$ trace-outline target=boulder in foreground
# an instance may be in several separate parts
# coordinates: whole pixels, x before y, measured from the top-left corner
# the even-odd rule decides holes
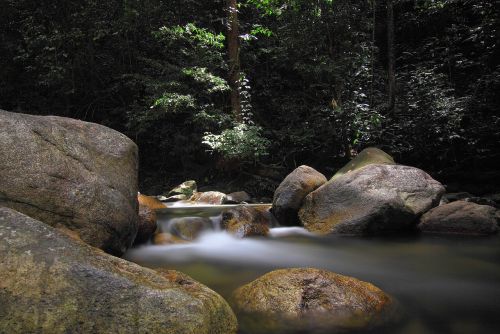
[[[79,235],[82,240],[109,253],[120,255],[131,245],[136,237],[138,208],[137,203],[137,178],[138,154],[136,145],[125,135],[103,126],[67,118],[48,116],[37,116],[0,111],[0,206],[9,207],[55,227],[64,227],[72,230]]]
[[[127,333],[210,334],[235,333],[237,326],[233,312],[225,301],[219,295],[185,275],[172,271],[159,273],[104,253],[84,243],[74,240],[53,228],[7,208],[0,208],[0,333]]]
[[[313,191],[325,183],[327,180],[325,176],[309,166],[302,165],[297,168],[288,175],[281,183],[275,191],[271,211],[281,225],[288,226],[299,225],[298,212],[306,195]]]
[[[491,206],[483,205],[465,201],[457,201],[434,208],[423,215],[418,226],[420,231],[428,233],[456,234],[469,235],[488,235],[498,233],[498,227],[497,220],[498,214],[497,209]]]
[[[266,274],[252,282],[237,289],[233,294],[233,301],[243,330],[253,333],[284,333],[309,332],[334,333],[357,330],[367,330],[383,324],[391,319],[395,308],[392,298],[372,284],[323,270],[309,268],[305,269],[295,268],[277,270]]]
[[[440,199],[445,190],[443,186],[422,170],[413,167],[398,165],[382,165],[372,164],[341,176],[327,183],[307,196],[299,214],[302,223],[309,231],[321,234],[337,233],[341,234],[362,235],[381,234],[413,230],[417,221],[421,215],[439,204]]]

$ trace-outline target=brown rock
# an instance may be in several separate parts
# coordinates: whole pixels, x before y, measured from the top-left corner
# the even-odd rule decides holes
[[[184,217],[182,218],[178,218],[172,219],[170,225],[169,230],[172,234],[185,240],[191,241],[199,237],[202,232],[213,229],[212,224],[210,219],[205,217]]]
[[[418,226],[419,230],[423,232],[430,233],[456,234],[473,235],[490,235],[498,232],[497,216],[498,210],[492,206],[482,205],[470,202],[462,201],[457,201],[434,208],[423,215]]]
[[[228,194],[226,200],[223,204],[240,204],[244,202],[246,203],[250,203],[251,199],[250,195],[244,191],[238,191],[240,192],[235,192]]]
[[[155,211],[147,206],[139,204],[139,208],[138,231],[134,244],[139,244],[144,243],[151,239],[157,228],[157,220]]]
[[[167,233],[161,232],[163,233],[158,233],[154,234],[153,239],[153,243],[156,245],[166,245],[181,244],[188,243],[188,241],[184,240],[169,233]]]
[[[270,272],[250,283],[237,289],[233,294],[234,309],[238,316],[242,329],[247,332],[256,333],[285,333],[308,332],[335,333],[356,330],[367,330],[382,324],[390,319],[394,310],[394,303],[391,297],[372,284],[349,277],[318,269],[297,269],[283,269]]]
[[[297,168],[283,180],[274,193],[273,202],[271,211],[281,225],[290,226],[300,224],[297,214],[301,206],[304,199],[308,194],[324,184],[327,180],[325,176],[309,166],[303,166]]]
[[[126,136],[104,126],[61,117],[47,116],[37,116],[0,111],[0,205],[15,209],[54,227],[64,226],[78,234],[82,240],[109,253],[120,255],[132,244],[137,232],[137,146]]]
[[[204,203],[214,205],[221,205],[225,202],[227,197],[226,194],[220,192],[214,191],[210,191],[206,192],[195,192],[191,198],[190,197],[190,201],[201,203]]]
[[[240,238],[255,236],[265,236],[269,233],[269,229],[272,224],[271,216],[268,211],[268,207],[253,207],[241,205],[227,211],[222,214],[221,227],[233,235]]]
[[[140,194],[136,197],[138,198],[139,205],[145,206],[151,209],[152,210],[162,209],[166,207],[166,205],[157,199],[153,197]]]

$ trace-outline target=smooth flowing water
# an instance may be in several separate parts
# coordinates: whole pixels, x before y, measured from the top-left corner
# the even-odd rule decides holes
[[[236,239],[224,232],[215,230],[203,235],[194,243],[162,246],[147,245],[132,249],[125,256],[128,260],[153,268],[159,267],[180,270],[228,298],[234,289],[255,279],[265,273],[278,268],[312,267],[325,269],[373,283],[396,298],[401,306],[402,320],[390,328],[384,328],[383,333],[395,334],[418,333],[500,333],[500,237],[470,238],[427,236],[378,238],[330,237],[316,237],[299,227],[287,228],[278,227],[271,230],[271,236],[264,238]],[[211,216],[221,211],[221,207],[212,207],[201,210],[180,207],[163,210],[159,216],[159,226],[165,230],[172,218],[188,215],[200,215]],[[217,226],[217,218],[212,218],[213,223]],[[247,333],[243,327],[240,333]]]

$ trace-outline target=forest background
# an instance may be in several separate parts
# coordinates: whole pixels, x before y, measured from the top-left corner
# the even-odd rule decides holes
[[[0,0],[0,109],[33,114],[65,116],[103,124],[126,134],[138,144],[140,151],[140,189],[147,194],[159,194],[187,179],[196,179],[201,188],[225,191],[245,190],[255,196],[270,196],[283,177],[296,166],[307,164],[330,176],[354,154],[367,146],[377,146],[394,156],[397,162],[421,167],[449,186],[449,190],[466,190],[478,194],[500,190],[500,122],[500,2],[495,0],[198,0]]]

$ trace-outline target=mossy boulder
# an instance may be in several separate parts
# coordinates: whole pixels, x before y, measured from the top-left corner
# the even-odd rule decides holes
[[[273,271],[238,289],[233,293],[232,302],[239,319],[241,327],[245,332],[256,333],[333,333],[368,330],[379,326],[392,319],[395,308],[395,303],[391,297],[372,284],[324,270],[309,268],[305,269],[294,268]]]
[[[270,227],[273,225],[273,218],[269,211],[269,206],[253,207],[241,205],[233,209],[223,212],[221,222],[221,227],[229,233],[236,237],[241,238],[256,236],[266,236],[269,232]]]
[[[339,170],[338,169],[337,173],[330,179],[333,180],[347,173],[354,171],[371,164],[381,164],[394,165],[395,163],[394,159],[388,154],[377,148],[371,147],[363,150],[354,158],[347,164]]]
[[[166,197],[170,197],[173,198],[174,196],[178,196],[179,198],[186,199],[190,198],[197,190],[197,185],[196,181],[192,180],[188,180],[190,181],[186,181],[175,187],[171,190],[168,193]]]
[[[335,233],[339,234],[362,235],[381,234],[410,231],[414,229],[418,220],[421,215],[439,204],[440,199],[445,190],[443,186],[422,170],[413,167],[398,165],[382,165],[372,164],[341,176],[327,183],[308,195],[305,199],[299,214],[301,221],[305,228],[312,232],[322,234]]]
[[[100,125],[67,118],[51,116],[37,116],[0,111],[0,206],[9,207],[55,227],[65,227],[72,230],[79,235],[82,240],[115,255],[121,255],[134,241],[137,231],[138,152],[137,147],[131,140],[121,133]]]
[[[173,271],[160,273],[109,255],[84,243],[73,239],[51,227],[10,209],[0,207],[0,333],[146,333],[195,334],[236,333],[237,325],[233,312],[223,298],[206,287],[184,275]]]
[[[497,233],[499,228],[497,223],[498,215],[498,210],[492,206],[475,204],[477,203],[458,200],[454,202],[437,207],[424,214],[421,218],[418,227],[420,231],[427,233],[451,234],[472,235],[488,235]]]
[[[306,195],[313,191],[328,181],[323,174],[308,166],[302,165],[297,168],[293,171],[283,180],[274,193],[271,211],[281,225],[290,226],[299,225],[298,212]]]

